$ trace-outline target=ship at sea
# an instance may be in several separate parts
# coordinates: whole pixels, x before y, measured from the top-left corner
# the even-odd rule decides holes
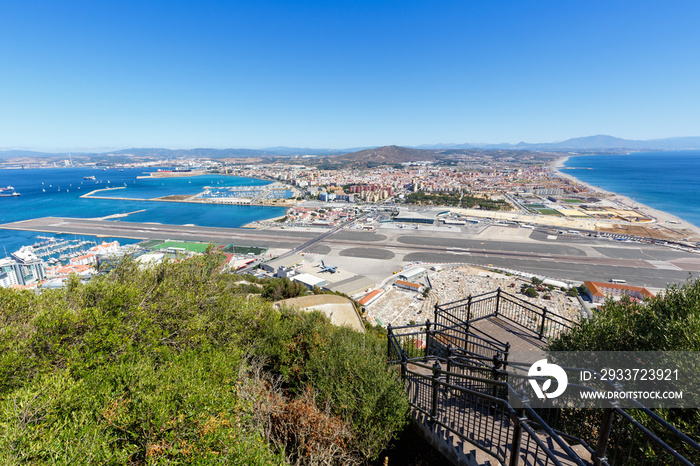
[[[85,176],[84,175],[83,180],[95,180],[95,176]]]
[[[193,170],[188,168],[177,167],[173,169],[158,169],[157,172],[164,173],[185,173],[190,172]]]
[[[14,188],[13,187],[8,185],[8,186],[4,188],[0,187],[0,197],[13,197],[20,196],[20,193],[16,192]]]

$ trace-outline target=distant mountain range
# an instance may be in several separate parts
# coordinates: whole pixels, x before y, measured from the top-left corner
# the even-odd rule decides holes
[[[700,149],[700,137],[680,137],[646,140],[628,140],[606,135],[587,136],[554,143],[535,143],[501,144],[477,143],[420,145],[410,148],[403,148],[401,160],[410,161],[414,157],[404,150],[409,149],[418,150],[414,155],[416,160],[429,160],[429,151],[474,149],[489,150],[515,150],[564,152],[573,151],[628,151],[651,150],[681,150]],[[102,157],[106,158],[131,155],[146,157],[179,158],[198,157],[227,158],[291,156],[299,155],[336,156],[353,154],[353,160],[359,162],[363,159],[368,162],[372,157],[380,157],[375,162],[387,161],[391,159],[391,150],[400,146],[384,146],[380,154],[377,147],[367,147],[340,149],[320,149],[285,147],[275,147],[263,149],[216,149],[206,148],[186,149],[134,148],[108,152],[95,153],[69,153],[73,157]],[[68,152],[56,153],[20,150],[0,150],[0,159],[42,158],[46,157],[57,158],[69,158]]]
[[[218,158],[236,158],[282,156],[308,155],[329,156],[339,155],[366,148],[334,149],[315,149],[284,147],[276,147],[267,149],[236,149],[232,148],[224,149],[203,148],[187,149],[141,148],[132,148],[106,152],[93,153],[81,152],[49,152],[18,150],[0,150],[0,159],[37,158],[49,158],[88,157],[110,157],[127,156],[173,158],[195,158],[199,157]]]
[[[683,150],[700,149],[700,137],[680,137],[646,140],[633,140],[623,139],[607,135],[597,135],[570,139],[565,141],[552,143],[529,143],[521,142],[517,144],[479,144],[475,143],[422,145],[414,148],[425,149],[495,149],[544,151],[617,150]]]

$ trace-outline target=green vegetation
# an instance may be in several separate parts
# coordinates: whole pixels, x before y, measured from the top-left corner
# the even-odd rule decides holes
[[[452,192],[428,193],[421,191],[418,191],[408,194],[405,199],[407,203],[422,205],[458,206],[466,208],[477,208],[494,211],[501,210],[510,210],[512,206],[503,200],[495,200],[474,196],[468,193]]]
[[[152,249],[153,247],[162,243],[162,240],[147,240],[140,243],[139,244],[140,246],[146,249]]]
[[[173,241],[167,241],[151,247],[154,249],[181,248],[191,252],[204,253],[209,245],[208,243],[183,242]]]
[[[623,300],[617,302],[609,301],[602,306],[593,318],[584,320],[576,330],[563,335],[549,345],[551,350],[562,351],[584,350],[593,351],[700,351],[700,281],[695,281],[680,286],[674,285],[669,287],[663,296],[651,299],[643,304],[630,303]]]
[[[41,293],[0,289],[0,464],[231,464],[236,465],[299,464],[354,464],[375,458],[407,421],[407,405],[398,376],[385,367],[385,336],[372,327],[366,335],[332,325],[322,314],[273,309],[269,302],[248,293],[262,293],[269,284],[220,273],[221,256],[209,253],[186,261],[168,262],[142,271],[133,261],[124,260],[110,273],[83,284],[74,276],[62,290],[45,290]]]
[[[627,300],[607,301],[592,318],[583,320],[579,326],[549,343],[548,350],[556,351],[700,351],[700,280],[679,285],[671,285],[663,294],[640,304]],[[700,409],[659,409],[655,412],[697,441],[700,440]],[[630,410],[632,415],[682,454],[696,463],[700,460],[698,453],[687,449],[672,436],[663,430],[644,413],[638,410]],[[580,425],[589,425],[598,413],[594,410],[568,413],[574,421]],[[647,461],[650,454],[647,450]]]
[[[301,283],[297,281],[292,281],[286,278],[275,278],[267,281],[263,286],[262,297],[272,301],[277,301],[307,295],[307,288]]]
[[[553,209],[549,209],[545,208],[543,209],[536,209],[540,214],[545,215],[561,216],[563,215],[559,212]]]
[[[570,203],[585,203],[585,201],[578,199],[563,199],[563,202]]]

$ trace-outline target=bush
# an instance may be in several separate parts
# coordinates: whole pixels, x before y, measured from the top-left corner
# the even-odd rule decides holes
[[[326,426],[331,430],[342,423],[340,442],[321,435],[320,443],[293,441],[295,445],[321,452],[338,447],[335,463],[345,463],[373,457],[406,422],[407,403],[396,375],[387,370],[383,352],[386,342],[378,331],[361,334],[332,326],[323,315],[280,312],[248,292],[235,275],[216,273],[223,261],[217,254],[208,254],[184,261],[168,262],[141,271],[133,261],[124,260],[108,275],[97,277],[85,285],[72,279],[62,290],[46,290],[39,294],[0,289],[0,464],[175,464],[216,462],[226,464],[282,464],[295,459],[294,449],[278,438],[307,438],[311,425]],[[264,430],[261,417],[265,412],[250,393],[244,355],[249,350],[270,356],[269,369],[283,376],[288,391],[280,393],[278,424],[289,426],[281,431]],[[289,424],[290,416],[296,416],[297,424]]]
[[[262,297],[272,301],[277,301],[307,295],[307,288],[302,283],[284,278],[271,279],[271,280],[263,286]]]
[[[386,367],[385,340],[374,333],[361,334],[344,327],[333,327],[326,317],[317,312],[302,314],[285,309],[278,320],[269,323],[264,342],[256,350],[257,354],[267,360],[267,368],[281,375],[285,387],[299,396],[309,386],[314,387],[316,399],[322,404],[329,403],[332,413],[347,422],[353,434],[348,447],[362,459],[374,459],[389,443],[395,433],[407,423],[408,405],[403,393],[403,387],[397,375]]]
[[[592,318],[583,320],[581,324],[548,344],[548,349],[554,351],[700,351],[700,280],[679,285],[673,285],[667,288],[664,294],[641,304],[623,300],[617,302],[609,300],[596,312]],[[697,441],[700,437],[700,411],[695,409],[674,409],[668,410],[658,409],[658,414]],[[700,456],[697,451],[689,449],[674,436],[664,429],[659,429],[658,424],[642,412],[633,410],[632,415],[672,446],[694,462],[700,461]],[[590,423],[585,416],[591,416],[594,411],[582,410],[576,422],[580,424]]]

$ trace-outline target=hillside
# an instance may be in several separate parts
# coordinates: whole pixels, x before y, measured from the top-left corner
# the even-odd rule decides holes
[[[221,256],[208,254],[185,261],[166,263],[144,270],[128,259],[110,273],[83,284],[74,275],[63,289],[35,292],[0,289],[0,464],[66,465],[115,464],[229,464],[234,465],[341,464],[355,465],[376,458],[407,421],[407,404],[399,378],[385,366],[386,338],[372,328],[364,334],[333,325],[321,314],[274,309],[264,295],[291,297],[301,291],[295,283],[280,279],[252,284],[235,275],[220,273]]]
[[[331,158],[332,162],[354,165],[367,165],[368,163],[383,164],[393,164],[406,162],[429,161],[434,161],[441,157],[437,151],[431,150],[415,149],[393,145],[374,148],[359,151],[336,156]]]

